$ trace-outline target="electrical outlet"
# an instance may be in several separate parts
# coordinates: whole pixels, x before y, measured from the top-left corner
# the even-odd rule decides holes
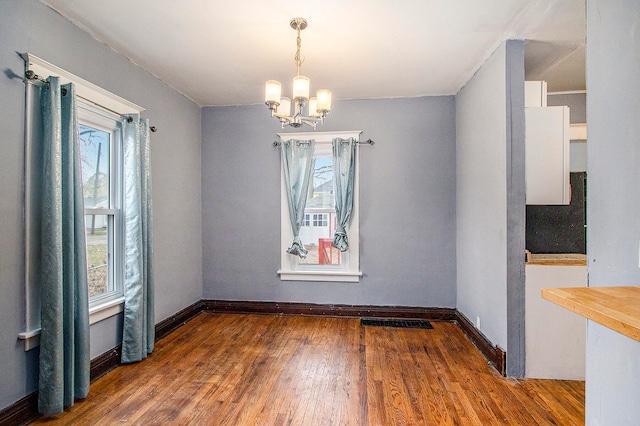
[[[481,324],[480,318],[478,315],[476,318],[476,327],[479,331]]]

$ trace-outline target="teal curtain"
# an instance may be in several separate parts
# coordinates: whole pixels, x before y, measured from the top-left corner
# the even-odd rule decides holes
[[[355,162],[357,141],[353,138],[346,139],[334,138],[332,143],[334,170],[335,200],[335,206],[337,221],[336,229],[332,246],[336,247],[342,252],[348,251],[348,243],[347,228],[352,213],[354,193],[355,171]]]
[[[70,84],[61,87],[58,77],[51,77],[41,89],[41,106],[43,125],[42,158],[41,230],[40,290],[41,294],[41,326],[39,364],[39,383],[38,406],[40,412],[46,415],[56,414],[73,405],[75,398],[85,398],[89,392],[90,372],[88,294],[83,200],[79,143],[74,86]]]
[[[304,212],[308,195],[309,186],[314,168],[314,160],[313,156],[314,146],[314,140],[303,141],[299,140],[288,140],[281,142],[283,171],[291,226],[294,238],[291,247],[287,249],[288,253],[299,256],[301,258],[306,258],[307,252],[302,243],[299,236],[300,230],[304,217]]]
[[[125,301],[124,310],[122,352],[121,361],[125,363],[136,362],[146,358],[153,350],[155,337],[153,267],[153,246],[150,149],[149,126],[148,120],[139,118],[139,114],[132,114],[121,119],[123,138],[124,168],[124,195],[125,269],[124,294]]]

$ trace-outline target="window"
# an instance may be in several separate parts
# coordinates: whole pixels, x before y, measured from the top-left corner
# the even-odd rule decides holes
[[[315,167],[307,201],[303,223],[300,232],[300,237],[309,255],[304,259],[285,253],[293,240],[283,181],[281,191],[281,268],[278,272],[282,280],[358,282],[361,275],[359,268],[359,248],[358,199],[359,183],[357,158],[356,162],[356,177],[354,189],[354,204],[350,223],[348,228],[349,250],[343,253],[331,246],[337,223],[335,212],[333,173],[332,142],[333,138],[359,138],[360,131],[352,132],[327,132],[285,133],[279,134],[281,140],[297,139],[304,140],[315,139],[314,157]]]
[[[316,227],[327,227],[328,225],[327,216],[329,215],[325,214],[314,214],[313,217],[313,226]],[[318,196],[314,194],[314,198]],[[332,213],[335,213],[335,209],[334,212]],[[333,194],[333,192],[330,193]],[[335,231],[335,226],[334,229]]]
[[[123,278],[121,264],[123,239],[121,221],[122,192],[121,188],[122,180],[121,166],[122,162],[121,141],[121,134],[118,124],[120,118],[80,102],[78,105],[80,149],[84,198],[89,300],[90,306],[96,306],[123,296],[122,287]]]
[[[29,53],[23,53],[26,68],[39,76],[59,76],[62,85],[72,81],[75,85],[78,104],[78,116],[85,197],[85,227],[87,231],[88,273],[90,282],[90,322],[94,323],[121,312],[123,300],[121,287],[123,266],[118,260],[122,255],[120,248],[122,244],[120,211],[121,205],[120,175],[121,171],[120,133],[117,125],[120,115],[143,112],[143,108],[130,102]],[[38,346],[40,329],[40,298],[37,276],[39,257],[39,208],[38,191],[31,189],[39,180],[39,169],[35,166],[40,156],[37,143],[41,126],[38,83],[26,82],[25,181],[25,330],[17,336],[25,342],[24,349],[29,350]]]

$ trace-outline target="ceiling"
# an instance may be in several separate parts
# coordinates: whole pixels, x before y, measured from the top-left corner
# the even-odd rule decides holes
[[[234,2],[227,0],[40,0],[109,46],[200,105],[230,105],[263,103],[264,81],[275,78],[283,83],[283,96],[291,93],[290,82],[295,72],[293,59],[296,47],[296,33],[289,25],[290,18],[299,16],[308,19],[308,28],[301,33],[304,62],[301,73],[310,77],[312,92],[322,87],[332,90],[334,99],[357,99],[456,94],[503,40],[511,38],[528,40],[525,61],[526,79],[547,79],[549,91],[585,90],[585,0],[370,0],[326,0],[321,2],[306,0],[247,0]]]

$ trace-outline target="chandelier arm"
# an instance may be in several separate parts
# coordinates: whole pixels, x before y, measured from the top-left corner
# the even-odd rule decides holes
[[[311,127],[315,130],[318,123],[317,121],[313,121],[305,120],[303,118],[302,123],[303,123]]]
[[[273,116],[282,120],[290,120],[293,118],[289,116],[284,114],[274,113]]]

